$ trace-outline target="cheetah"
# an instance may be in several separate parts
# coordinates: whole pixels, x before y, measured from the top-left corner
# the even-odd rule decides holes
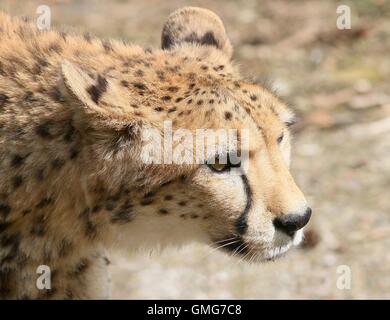
[[[276,258],[301,241],[304,227],[310,219],[311,210],[289,171],[291,134],[288,127],[294,122],[294,114],[278,97],[264,87],[245,80],[232,60],[233,49],[221,19],[208,9],[185,7],[172,13],[163,27],[161,48],[146,49],[114,40],[101,40],[89,35],[66,34],[53,30],[39,31],[32,23],[1,13],[0,21],[0,298],[8,299],[106,299],[110,294],[107,253],[114,247],[136,250],[179,245],[193,241],[204,243],[246,260],[261,262]],[[162,125],[166,121],[171,121],[173,129],[184,128],[192,133],[199,128],[246,129],[249,133],[247,169],[239,174],[230,174],[235,165],[230,161],[158,164],[145,162],[141,155],[144,142],[141,136],[144,129],[155,129],[163,135]],[[49,266],[51,286],[42,290],[37,288],[38,266]]]

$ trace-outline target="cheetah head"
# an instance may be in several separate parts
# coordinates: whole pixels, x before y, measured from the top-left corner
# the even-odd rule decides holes
[[[291,135],[288,128],[295,116],[281,100],[261,86],[245,81],[231,60],[232,47],[221,21],[213,12],[198,8],[183,8],[171,14],[162,31],[162,49],[149,52],[134,47],[131,54],[124,49],[113,46],[111,55],[116,62],[103,76],[98,65],[91,65],[87,73],[73,63],[63,63],[62,70],[65,90],[77,105],[82,105],[83,113],[77,117],[80,127],[87,131],[91,154],[91,166],[100,164],[98,170],[112,186],[123,184],[130,190],[131,221],[121,224],[117,233],[125,236],[127,246],[138,246],[140,238],[145,245],[176,244],[194,240],[205,242],[229,253],[253,261],[261,261],[273,259],[301,241],[303,228],[310,219],[311,211],[303,195],[289,172]],[[236,133],[234,142],[216,142],[198,135],[200,128]],[[195,139],[205,146],[200,156],[194,152]],[[158,145],[154,145],[146,138],[157,134]],[[184,155],[179,162],[171,159],[174,153]],[[191,141],[183,147],[183,140]]]

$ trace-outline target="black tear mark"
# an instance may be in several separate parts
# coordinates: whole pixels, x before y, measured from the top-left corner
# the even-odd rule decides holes
[[[249,183],[247,176],[243,174],[241,177],[246,195],[247,201],[246,200],[246,205],[243,211],[237,220],[236,219],[235,227],[237,231],[240,235],[243,235],[246,231],[248,227],[247,221],[248,215],[249,212],[252,205],[253,199],[253,195]]]
[[[87,90],[87,91],[91,98],[93,102],[94,102],[97,104],[103,93],[106,92],[107,88],[107,80],[99,74],[97,80],[97,84],[95,85],[90,86]]]

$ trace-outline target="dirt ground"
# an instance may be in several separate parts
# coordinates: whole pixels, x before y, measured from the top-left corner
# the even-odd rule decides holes
[[[297,112],[300,120],[294,129],[293,173],[312,206],[314,214],[309,225],[305,244],[281,259],[261,266],[237,261],[203,246],[195,245],[179,249],[169,249],[154,255],[113,256],[113,298],[293,298],[297,299],[308,298],[390,298],[390,0],[369,0],[343,1],[352,9],[352,30],[340,30],[336,28],[338,2],[305,0],[285,1],[215,1],[159,1],[155,0],[135,1],[118,0],[112,1],[12,1],[0,1],[0,9],[16,15],[36,16],[37,5],[43,2],[51,7],[53,26],[91,33],[98,36],[120,38],[144,45],[159,46],[161,28],[168,14],[176,8],[186,5],[195,5],[210,8],[222,17],[235,48],[234,59],[240,62],[243,72],[255,80],[268,79]],[[351,269],[351,289],[338,288],[337,282],[344,265]]]

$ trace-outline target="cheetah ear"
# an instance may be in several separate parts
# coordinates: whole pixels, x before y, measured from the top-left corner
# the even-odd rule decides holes
[[[203,46],[213,46],[220,50],[229,58],[231,58],[232,52],[232,47],[227,35],[223,24],[220,18],[216,14],[209,10],[195,7],[184,7],[173,12],[169,17],[163,28],[162,35],[162,49],[169,49],[175,46],[179,46],[183,43],[196,43]]]
[[[102,120],[106,123],[110,122],[113,125],[128,124],[134,120],[130,111],[127,107],[128,103],[125,98],[129,95],[121,89],[119,85],[105,78],[99,74],[88,74],[72,63],[66,61],[61,64],[62,83],[61,89],[61,94],[68,100],[82,106],[83,113],[92,116],[96,119]]]

